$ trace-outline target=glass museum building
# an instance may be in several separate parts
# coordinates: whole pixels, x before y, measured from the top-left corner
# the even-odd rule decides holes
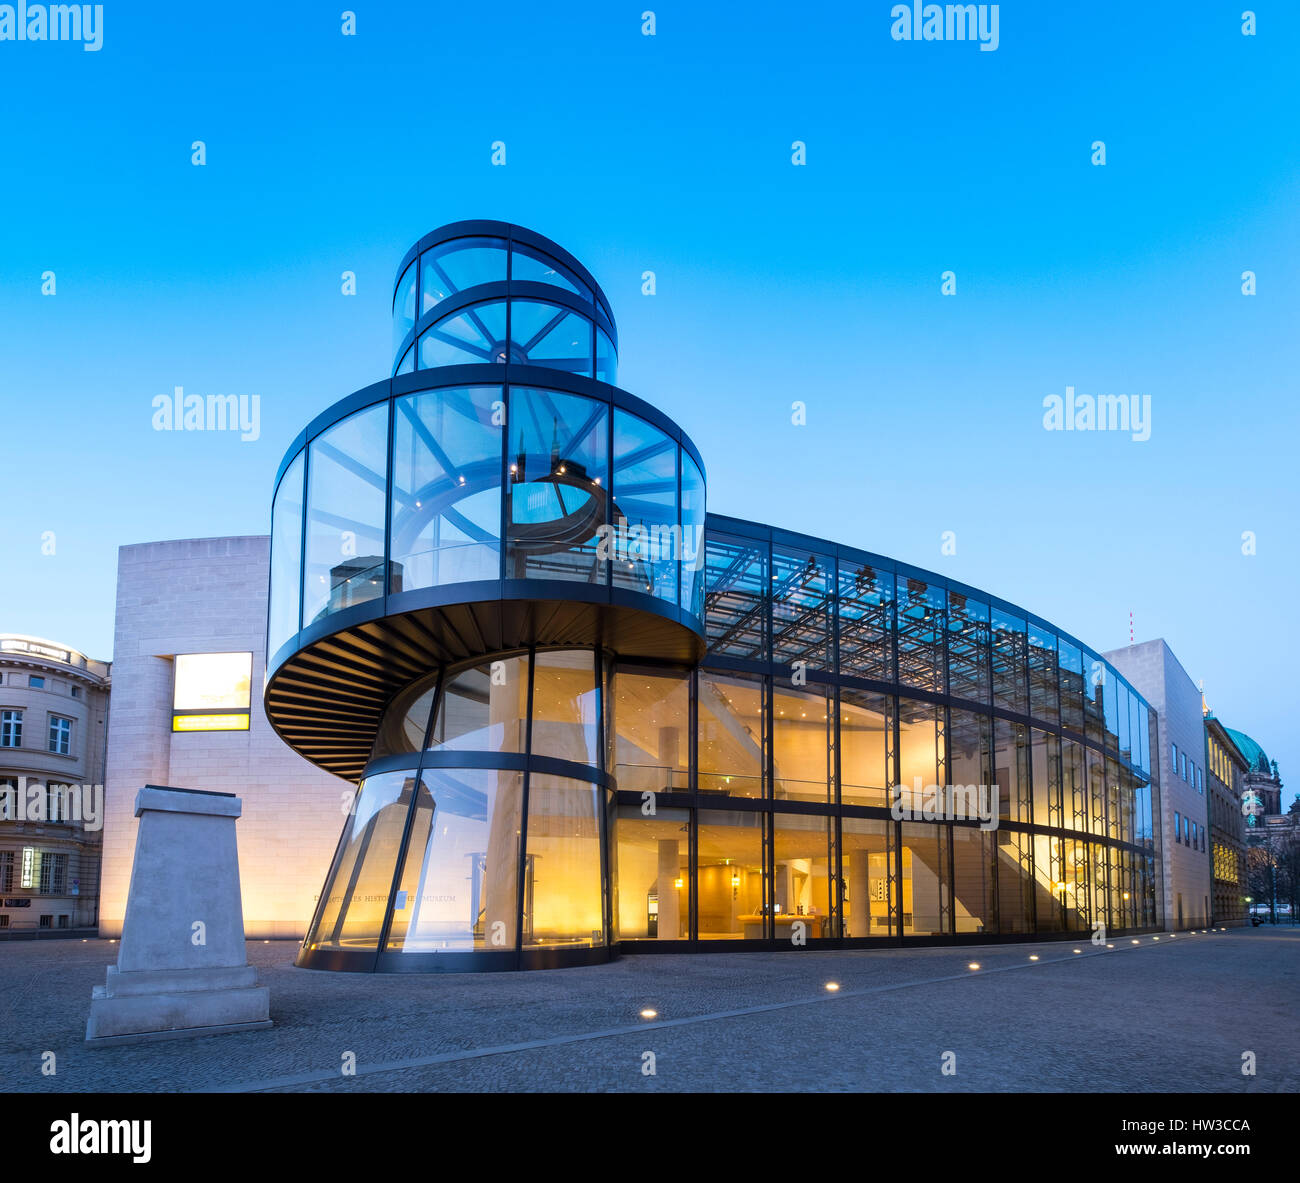
[[[1102,922],[1115,935],[1161,928],[1156,713],[1096,652],[1025,610],[945,577],[830,541],[706,512],[706,460],[677,423],[617,385],[618,336],[610,304],[590,273],[559,245],[514,224],[474,220],[441,227],[407,251],[394,283],[392,376],[337,402],[299,434],[279,467],[273,505],[265,710],[281,739],[311,762],[358,785],[297,963],[312,968],[389,972],[533,969],[603,962],[623,951],[835,948],[1073,938]]]

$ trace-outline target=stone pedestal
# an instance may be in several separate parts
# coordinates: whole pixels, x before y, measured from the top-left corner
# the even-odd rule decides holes
[[[140,820],[117,966],[108,968],[106,986],[94,988],[86,1038],[93,1045],[211,1034],[270,1027],[268,988],[257,985],[256,972],[246,961],[235,825],[243,803],[234,795],[147,785],[136,796],[135,814]]]

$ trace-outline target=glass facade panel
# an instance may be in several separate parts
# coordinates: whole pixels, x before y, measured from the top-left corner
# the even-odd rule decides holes
[[[772,554],[772,659],[775,664],[790,665],[800,661],[813,670],[828,670],[831,660],[831,593],[834,577],[834,561],[828,557],[805,551],[774,547]]]
[[[511,308],[511,361],[534,365],[589,377],[593,374],[593,325],[591,321],[575,313],[554,305],[515,300]]]
[[[690,676],[688,672],[619,664],[615,678],[615,763],[613,769],[620,790],[640,792],[689,791],[690,734],[689,730]]]
[[[900,684],[939,694],[946,693],[944,654],[945,634],[947,630],[945,590],[913,577],[900,577],[897,613],[898,647],[898,679]]]
[[[889,789],[893,782],[893,702],[888,696],[843,688],[840,693],[839,742],[840,774],[840,799],[842,803],[887,808],[890,804]]]
[[[598,710],[595,653],[589,650],[537,651],[533,663],[533,718],[531,748],[533,754],[562,759],[599,767]]]
[[[580,296],[588,302],[593,301],[593,294],[590,288],[567,267],[540,251],[516,242],[513,246],[511,260],[511,281],[543,283],[562,288]]]
[[[992,666],[992,682],[995,707],[1019,714],[1027,714],[1027,640],[1025,620],[997,608],[991,610]]]
[[[526,734],[528,679],[528,657],[520,655],[462,668],[447,675],[439,700],[429,750],[502,752],[519,753],[526,751]]]
[[[774,818],[774,872],[772,896],[774,935],[777,940],[806,940],[810,943],[839,936],[833,896],[834,838],[832,819],[824,816],[776,814]]]
[[[1033,837],[1035,885],[1036,932],[1054,932],[1063,930],[1063,842],[1059,837],[1038,833]]]
[[[999,932],[1005,936],[1032,932],[1034,916],[1032,858],[1029,835],[1000,829],[994,832],[997,836],[997,880]]]
[[[949,826],[904,822],[901,826],[902,879],[902,922],[904,935],[938,935],[952,932],[948,861]]]
[[[372,758],[418,752],[423,750],[440,674],[434,673],[413,683],[397,695],[385,711],[372,753]]]
[[[608,407],[580,396],[519,387],[511,389],[509,425],[510,466],[507,502],[507,578],[547,578],[599,584],[606,583],[608,547],[602,548],[600,532],[608,517]]]
[[[522,772],[485,769],[425,769],[400,889],[395,904],[387,949],[405,952],[431,953],[514,950],[517,932]]]
[[[1032,622],[1028,628],[1028,661],[1030,704],[1030,713],[1035,718],[1056,725],[1059,721],[1058,695],[1059,691],[1057,641],[1055,634]]]
[[[271,555],[268,619],[267,656],[273,658],[275,651],[298,632],[301,588],[302,528],[305,453],[300,452],[285,470],[276,492],[272,516]]]
[[[988,605],[960,593],[948,591],[948,657],[950,694],[987,706],[990,700],[990,621]]]
[[[1060,895],[1063,907],[1065,928],[1069,931],[1086,932],[1091,928],[1088,845],[1085,841],[1074,839],[1065,839],[1062,844],[1062,878]]]
[[[839,672],[844,675],[886,682],[894,682],[894,642],[895,630],[894,607],[895,582],[893,574],[868,565],[841,562],[839,566],[837,617]]]
[[[690,871],[690,811],[683,809],[658,809],[653,817],[644,816],[638,806],[623,806],[618,809],[617,838],[619,877],[618,906],[619,930],[621,939],[677,940],[689,938],[691,876]]]
[[[996,832],[955,824],[951,829],[953,851],[954,925],[956,933],[992,933],[996,931]]]
[[[501,465],[503,392],[499,385],[438,390],[395,399],[391,524],[393,592],[456,583],[500,578]]]
[[[1006,819],[1028,823],[1031,819],[1031,797],[1028,740],[1028,729],[1023,725],[999,718],[994,720],[994,759],[995,777],[999,790],[999,815]]]
[[[393,320],[392,347],[395,354],[406,335],[414,328],[416,321],[416,283],[417,261],[413,260],[401,277],[395,290],[392,312]]]
[[[658,429],[628,412],[614,410],[614,477],[612,519],[617,540],[617,558],[613,565],[613,584],[677,603],[677,581],[681,541],[678,514],[677,445]]]
[[[1087,834],[1089,828],[1089,795],[1084,758],[1084,746],[1076,741],[1066,739],[1062,741],[1062,779],[1065,819],[1065,827]]]
[[[765,934],[762,815],[753,812],[700,810],[698,816],[698,909],[699,939],[704,940],[761,939]]]
[[[1085,671],[1084,709],[1085,735],[1090,742],[1101,744],[1104,732],[1103,711],[1102,707],[1105,688],[1106,669],[1104,663],[1094,655],[1084,651],[1083,656]]]
[[[514,357],[506,345],[508,306],[505,301],[490,301],[470,306],[439,321],[420,335],[418,353],[419,369],[453,365],[496,363],[526,359]]]
[[[381,597],[384,593],[385,506],[387,495],[388,407],[386,403],[360,411],[322,433],[310,444],[308,464],[308,519],[303,621],[304,627],[333,612]],[[395,566],[390,570],[393,584],[400,587],[402,572]]]
[[[711,529],[706,536],[705,613],[706,632],[710,653],[749,660],[766,660],[766,611],[769,591],[767,546],[760,541],[728,536]]]
[[[599,381],[611,384],[617,384],[617,355],[611,340],[603,329],[596,327],[596,338],[595,378]]]
[[[449,297],[479,284],[504,281],[507,277],[507,255],[505,239],[486,237],[470,237],[436,245],[424,253],[421,259],[421,316]]]
[[[894,822],[853,817],[841,821],[844,935],[852,938],[889,937],[897,935],[896,911],[898,895],[895,882],[895,868],[893,854]]]
[[[522,916],[523,946],[598,946],[604,944],[602,838],[605,814],[604,792],[597,787],[567,778],[531,773],[527,793],[527,834]]]
[[[763,775],[766,746],[766,681],[760,677],[728,674],[702,669],[698,672],[698,785],[700,793],[750,798],[763,797]]]
[[[706,491],[704,480],[699,468],[684,449],[681,453],[681,606],[699,620],[704,616],[704,582]]]
[[[1086,752],[1087,771],[1089,784],[1090,813],[1089,830],[1093,835],[1104,835],[1106,826],[1105,817],[1105,783],[1104,760],[1101,754],[1089,748]]]
[[[825,689],[810,687],[807,691],[786,689],[778,683],[773,692],[773,730],[774,798],[781,799],[822,802],[833,800],[833,789],[830,778],[833,742],[833,718]]]
[[[359,788],[323,891],[319,913],[304,945],[314,950],[376,950],[380,939],[406,819],[415,786],[414,772],[393,772],[366,777]]]
[[[957,786],[975,787],[977,796],[970,798],[988,811],[988,821],[998,816],[998,805],[992,762],[992,719],[988,716],[954,708],[950,712],[950,719],[946,740],[949,763],[949,780],[955,791]],[[983,802],[978,795],[980,785],[986,787]]]
[[[918,812],[924,808],[925,790],[931,786],[941,786],[946,783],[939,770],[940,750],[940,720],[943,710],[931,704],[900,697],[898,701],[899,735],[899,790],[903,808]]]
[[[1085,683],[1082,654],[1079,649],[1062,639],[1058,646],[1058,681],[1060,701],[1060,720],[1062,727],[1070,729],[1080,734],[1084,732],[1083,713],[1083,701],[1085,694]]]
[[[1031,732],[1031,767],[1033,802],[1033,821],[1036,826],[1058,828],[1062,827],[1060,741],[1057,735],[1033,728]]]

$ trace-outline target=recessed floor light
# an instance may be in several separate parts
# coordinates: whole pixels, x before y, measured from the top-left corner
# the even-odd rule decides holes
[[[1081,953],[1081,949],[1076,948],[1071,951],[1075,954],[1079,954]]]
[[[1029,958],[1030,961],[1035,961],[1039,960],[1039,955],[1030,955]]]
[[[838,991],[840,987],[839,983],[835,982],[829,982],[825,984],[825,990],[832,992]]]
[[[1137,939],[1133,939],[1131,943],[1134,945],[1138,945],[1140,943]]]
[[[972,962],[967,965],[969,970],[975,971],[980,969],[980,963],[976,962]]]
[[[658,1012],[655,1009],[647,1008],[640,1011],[640,1017],[647,1019],[651,1019],[657,1017]]]

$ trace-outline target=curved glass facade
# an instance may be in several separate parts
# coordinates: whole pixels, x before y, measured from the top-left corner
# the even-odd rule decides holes
[[[757,948],[983,941],[1160,928],[1158,746],[1155,713],[1101,656],[1036,616],[977,589],[861,550],[709,513],[701,458],[683,434],[655,410],[599,380],[614,361],[613,327],[603,295],[574,259],[518,227],[470,222],[421,240],[403,263],[393,298],[398,377],[346,400],[310,428],[285,458],[273,505],[267,712],[283,736],[322,767],[332,727],[364,742],[348,772],[360,785],[299,964],[346,969],[506,969],[601,961],[619,947],[683,951],[726,941]],[[666,655],[661,622],[682,624],[696,640],[690,659]],[[592,603],[623,612],[593,617]]]

